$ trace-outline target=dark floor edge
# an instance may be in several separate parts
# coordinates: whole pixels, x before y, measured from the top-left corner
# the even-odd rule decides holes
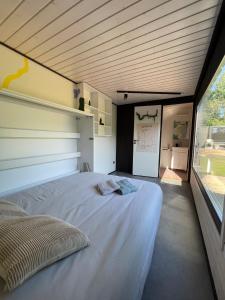
[[[113,171],[107,174],[108,175],[113,175],[114,172],[116,172],[116,170]]]

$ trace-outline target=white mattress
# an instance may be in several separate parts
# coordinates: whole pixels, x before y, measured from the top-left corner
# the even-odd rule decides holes
[[[146,277],[150,266],[162,203],[162,192],[159,186],[153,183],[130,179],[138,188],[137,192],[122,196],[115,193],[107,196],[100,196],[95,187],[96,183],[109,178],[107,175],[103,175],[91,173],[81,173],[38,186],[5,198],[3,198],[17,203],[31,214],[48,214],[62,219],[80,228],[90,238],[91,246],[60,261],[42,270],[10,294],[4,294],[0,286],[0,299],[15,300],[43,300],[47,299],[62,300],[124,300],[141,299]],[[121,177],[110,176],[119,181]]]

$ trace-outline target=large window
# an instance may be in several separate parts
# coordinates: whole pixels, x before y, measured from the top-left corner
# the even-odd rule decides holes
[[[224,57],[211,82],[199,104],[197,110],[196,131],[195,140],[194,163],[194,168],[201,183],[208,196],[210,204],[219,220],[222,220],[223,207],[225,191],[225,57]]]

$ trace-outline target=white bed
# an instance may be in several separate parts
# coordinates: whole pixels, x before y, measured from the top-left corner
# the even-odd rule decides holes
[[[100,196],[95,187],[96,183],[106,180],[109,176],[91,173],[81,173],[41,185],[4,198],[18,204],[31,214],[48,214],[62,219],[80,228],[90,238],[91,246],[60,261],[42,270],[10,294],[2,293],[2,285],[0,289],[0,299],[15,300],[39,300],[43,299],[66,300],[134,300],[141,299],[145,281],[150,266],[162,203],[162,192],[159,186],[153,183],[130,179],[138,188],[137,192],[122,196],[115,193],[107,196]],[[110,176],[116,180],[120,181],[121,177]]]

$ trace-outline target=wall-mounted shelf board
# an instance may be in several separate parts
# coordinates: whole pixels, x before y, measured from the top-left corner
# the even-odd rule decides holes
[[[85,104],[85,111],[86,109],[89,110],[93,110],[91,109],[95,110],[98,110],[98,108],[90,105],[89,104]]]
[[[63,153],[57,154],[45,155],[29,157],[16,158],[8,160],[0,160],[0,171],[18,168],[31,166],[36,165],[44,164],[53,162],[58,161],[76,158],[81,156],[80,152],[76,152],[72,153]]]
[[[80,133],[61,132],[55,131],[48,131],[29,129],[24,129],[6,128],[0,127],[0,138],[22,138],[41,139],[79,139],[80,137]]]
[[[15,99],[33,104],[39,105],[58,110],[65,112],[74,114],[75,116],[82,117],[87,116],[89,117],[93,117],[93,114],[89,112],[81,111],[77,109],[69,107],[59,104],[49,101],[34,97],[17,92],[6,89],[2,89],[1,91],[0,89],[0,95],[2,95],[10,97]]]

